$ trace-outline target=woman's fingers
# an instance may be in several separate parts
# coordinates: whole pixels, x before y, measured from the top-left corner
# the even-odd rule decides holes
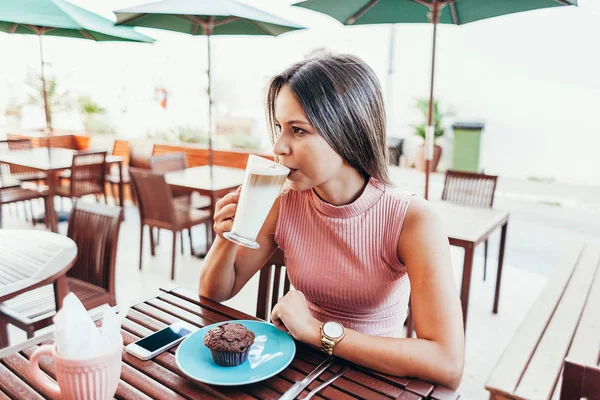
[[[279,313],[279,309],[276,304],[271,313],[271,320],[274,326],[278,329],[284,332],[288,333],[288,330],[281,319],[280,318]]]
[[[237,203],[239,199],[239,193],[235,192],[237,193],[230,193],[225,196],[216,203],[215,208],[216,212],[217,212],[224,207],[229,204],[233,203]]]

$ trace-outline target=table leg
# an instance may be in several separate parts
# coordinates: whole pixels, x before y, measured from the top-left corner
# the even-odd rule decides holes
[[[211,192],[210,196],[211,200],[210,207],[210,218],[208,222],[209,226],[206,230],[206,247],[207,251],[194,251],[196,257],[201,258],[205,258],[208,250],[212,244],[212,240],[216,235],[214,228],[214,215],[216,207],[216,203],[218,200],[218,196]]]
[[[55,281],[54,286],[54,291],[56,303],[56,307],[57,311],[61,309],[63,302],[64,298],[69,292],[66,275],[62,275]]]
[[[501,280],[505,250],[505,247],[508,221],[502,227],[499,254],[498,263],[498,267],[496,285],[494,302],[493,309],[493,313],[497,313],[498,311]]]
[[[57,233],[57,216],[54,207],[54,198],[56,190],[56,175],[54,171],[47,171],[47,178],[48,192],[46,208],[47,207],[46,213],[47,217],[46,225],[52,232]]]
[[[216,232],[214,230],[214,216],[216,208],[216,203],[219,199],[219,197],[214,194],[211,194],[210,216],[210,227],[209,232],[211,233],[211,237],[209,239],[207,236],[207,246],[209,249],[212,244],[212,242],[216,236]]]
[[[122,162],[118,162],[119,178],[119,206],[123,207],[124,209],[124,186],[123,179]]]
[[[468,309],[470,290],[470,285],[472,273],[473,260],[474,254],[474,247],[470,246],[471,247],[465,247],[465,252],[463,270],[463,274],[461,288],[461,303],[463,314],[463,319],[464,329],[466,333],[466,329]]]

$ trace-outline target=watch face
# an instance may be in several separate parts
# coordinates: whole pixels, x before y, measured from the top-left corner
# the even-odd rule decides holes
[[[331,338],[336,339],[341,338],[344,333],[344,329],[342,325],[336,322],[331,321],[326,323],[323,326],[323,330],[324,334]]]

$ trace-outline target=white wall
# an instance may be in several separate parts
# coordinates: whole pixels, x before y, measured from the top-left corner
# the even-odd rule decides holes
[[[487,172],[514,177],[552,177],[562,181],[600,185],[600,127],[595,118],[600,101],[598,40],[600,36],[600,4],[592,0],[581,0],[578,8],[558,8],[496,18],[461,26],[441,26],[439,30],[436,81],[436,93],[443,105],[454,110],[457,120],[486,122],[482,152],[482,166]],[[319,47],[340,52],[351,52],[363,58],[375,69],[385,88],[392,135],[413,138],[409,125],[419,120],[419,114],[414,108],[414,99],[428,94],[431,41],[431,27],[427,25],[397,25],[392,92],[387,92],[390,26],[345,27],[329,18],[301,9],[289,8],[279,0],[247,0],[277,14],[308,26],[310,30],[290,33],[277,37],[217,37],[213,39],[213,85],[219,115],[250,115],[257,119],[257,133],[265,136],[263,102],[265,85],[269,77]],[[51,71],[66,88],[90,95],[108,110],[123,135],[132,137],[142,135],[149,129],[184,124],[206,126],[206,38],[155,30],[139,29],[160,41],[152,45],[121,43],[98,43],[84,40],[44,37],[45,56]],[[0,111],[8,104],[12,95],[23,100],[23,81],[28,71],[36,72],[40,69],[37,37],[0,34],[0,46],[3,56],[0,65]],[[143,3],[137,0],[73,0],[76,4],[114,20],[112,10]],[[55,126],[78,129],[82,119],[72,113],[56,116]],[[168,89],[168,110],[162,110],[152,100],[154,88],[162,84]],[[42,108],[27,107],[26,128],[43,124]],[[449,165],[450,154],[447,150],[443,165]]]

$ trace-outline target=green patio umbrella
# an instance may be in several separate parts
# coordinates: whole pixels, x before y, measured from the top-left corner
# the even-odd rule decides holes
[[[51,132],[51,118],[48,108],[43,56],[42,35],[78,38],[100,41],[124,41],[152,43],[154,39],[143,35],[128,27],[117,27],[109,20],[63,0],[1,0],[0,5],[0,31],[8,33],[27,34],[34,34],[39,36],[41,67],[42,87],[46,120],[46,129]]]
[[[303,27],[275,16],[266,12],[234,0],[165,0],[116,11],[118,25],[136,26],[161,29],[197,35],[207,35],[208,80],[209,116],[209,164],[211,168],[211,179],[213,160],[212,135],[213,118],[212,113],[210,37],[214,35],[267,35],[276,36],[292,30],[305,29]]]
[[[435,70],[437,23],[461,25],[467,23],[502,15],[544,8],[571,5],[577,5],[577,0],[343,0],[306,0],[294,5],[329,15],[346,25],[386,24],[403,23],[433,23],[433,37],[428,119],[428,126],[426,131],[425,154],[425,169],[426,173],[425,198],[428,199],[430,161],[433,155],[433,141],[434,137],[433,114],[434,98],[433,94]]]

